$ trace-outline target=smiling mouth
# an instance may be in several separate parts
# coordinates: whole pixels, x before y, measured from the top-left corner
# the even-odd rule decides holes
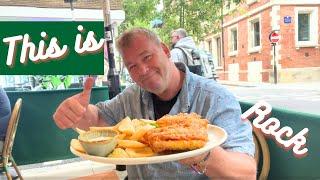
[[[155,75],[155,71],[149,73],[148,74],[141,77],[140,80],[142,82],[143,82],[149,79],[153,76]]]

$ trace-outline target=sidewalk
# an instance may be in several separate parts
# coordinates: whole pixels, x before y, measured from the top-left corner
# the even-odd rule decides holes
[[[249,87],[264,88],[283,89],[294,89],[307,90],[320,91],[320,81],[316,82],[306,82],[288,83],[280,83],[276,84],[268,83],[261,83],[250,82],[238,81],[232,81],[218,80],[217,82],[223,85],[230,86]]]

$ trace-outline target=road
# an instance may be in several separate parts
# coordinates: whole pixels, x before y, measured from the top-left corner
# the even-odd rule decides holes
[[[228,89],[236,96],[239,101],[245,101],[255,103],[260,100],[264,100],[270,104],[274,107],[284,108],[301,112],[311,113],[316,114],[320,114],[320,91],[316,90],[296,89],[281,87],[282,88],[264,86],[260,87],[258,86],[250,87],[223,85]]]

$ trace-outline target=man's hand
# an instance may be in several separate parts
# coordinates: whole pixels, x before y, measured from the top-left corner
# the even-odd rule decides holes
[[[90,77],[88,78],[87,78],[85,82],[83,91],[80,93],[68,98],[61,103],[58,107],[56,111],[53,116],[53,118],[55,122],[59,128],[64,129],[74,127],[82,120],[84,119],[85,114],[87,111],[90,99],[91,91],[92,87],[94,83],[94,79]]]

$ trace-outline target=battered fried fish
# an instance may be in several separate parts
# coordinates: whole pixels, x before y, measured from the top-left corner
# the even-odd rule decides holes
[[[180,113],[176,115],[166,115],[156,121],[159,127],[175,126],[186,127],[191,127],[189,126],[197,127],[202,128],[200,127],[207,128],[208,122],[209,121],[205,119],[201,119],[201,116],[195,113],[188,114],[186,113]]]
[[[170,151],[180,151],[191,150],[200,148],[204,146],[208,140],[208,136],[207,131],[208,120],[202,118],[198,115],[194,113],[190,114],[185,113],[181,113],[177,115],[167,115],[158,120],[157,123],[159,127],[148,131],[144,136],[143,141],[151,147],[153,151],[157,152]]]

